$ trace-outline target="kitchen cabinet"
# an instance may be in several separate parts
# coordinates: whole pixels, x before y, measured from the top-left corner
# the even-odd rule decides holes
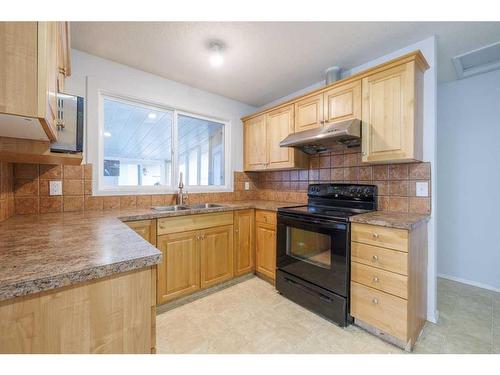
[[[324,123],[328,123],[345,120],[354,119],[361,119],[361,80],[357,80],[343,85],[333,87],[324,93]]]
[[[365,224],[353,223],[351,235],[351,302],[350,313],[355,319],[355,323],[375,334],[407,350],[411,350],[425,323],[427,312],[427,224],[422,224],[411,230],[391,228]]]
[[[200,240],[201,270],[201,288],[206,288],[230,279],[233,277],[233,226],[229,225],[203,230],[200,234]]]
[[[363,78],[362,87],[362,161],[374,163],[397,162],[423,161],[423,72],[424,68],[414,61],[412,61],[375,73]]]
[[[244,124],[245,130],[244,146],[245,164],[245,170],[272,170],[283,169],[306,168],[308,163],[307,155],[300,151],[293,148],[280,147],[279,143],[290,134],[294,132],[294,125],[293,106],[287,106],[268,113],[264,116],[253,118]]]
[[[151,220],[142,220],[126,222],[125,224],[131,228],[138,234],[155,247],[157,242],[156,229],[157,224],[155,219]]]
[[[429,67],[421,52],[417,50],[328,85],[260,112],[242,118],[244,125],[245,170],[252,171],[282,169],[307,168],[307,163],[302,164],[301,154],[294,154],[294,160],[276,146],[285,134],[287,121],[293,121],[288,126],[290,133],[314,129],[328,123],[352,119],[360,119],[362,124],[362,162],[367,163],[392,163],[421,161],[423,152],[423,74]]]
[[[322,124],[324,107],[323,100],[323,93],[305,98],[294,103],[295,119],[294,132],[298,132],[313,129],[320,126]]]
[[[200,262],[199,231],[187,231],[159,236],[157,242],[158,248],[162,253],[163,258],[161,263],[157,267],[157,303],[160,304],[192,293],[200,288]]]
[[[255,268],[255,216],[253,208],[248,210],[234,211],[234,275],[237,276],[248,273],[253,272]]]
[[[274,212],[270,212],[257,210],[256,213],[256,272],[264,276],[273,281],[275,280],[276,264],[276,215]]]

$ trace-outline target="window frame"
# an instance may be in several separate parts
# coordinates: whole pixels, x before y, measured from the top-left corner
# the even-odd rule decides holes
[[[94,195],[98,196],[115,195],[138,195],[171,194],[177,193],[179,181],[178,146],[178,116],[182,115],[222,124],[224,127],[223,140],[224,185],[210,185],[206,186],[185,184],[185,191],[201,193],[206,192],[229,192],[233,191],[233,179],[231,175],[232,162],[231,153],[231,121],[221,119],[214,116],[208,116],[196,113],[194,111],[182,110],[160,103],[149,100],[118,94],[114,92],[106,90],[98,90],[98,108],[97,135],[98,144],[97,149],[97,160],[94,164],[97,174]],[[173,113],[172,130],[170,185],[154,186],[105,186],[103,177],[104,163],[104,99],[108,99],[128,104],[137,105],[154,110],[169,111]]]

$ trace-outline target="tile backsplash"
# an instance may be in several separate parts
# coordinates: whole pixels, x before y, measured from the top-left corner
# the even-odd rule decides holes
[[[223,202],[258,199],[298,203],[305,203],[307,199],[307,187],[309,183],[324,182],[342,182],[378,185],[378,209],[386,211],[424,213],[429,213],[431,209],[430,186],[430,163],[391,164],[383,165],[362,165],[359,147],[345,150],[311,156],[309,169],[261,172],[234,172],[234,192],[216,193],[188,193],[188,204],[206,202]],[[108,196],[92,196],[92,168],[90,164],[79,166],[70,166],[35,164],[13,164],[0,162],[0,179],[2,190],[0,202],[0,221],[15,214],[28,214],[125,208],[145,208],[155,205],[164,205],[175,204],[175,194]],[[49,196],[49,184],[50,180],[62,180],[62,196]],[[416,184],[420,181],[429,183],[429,197],[416,197]],[[245,190],[245,183],[249,184],[249,190]]]
[[[0,222],[14,215],[14,202],[13,179],[13,164],[4,161],[0,161]]]

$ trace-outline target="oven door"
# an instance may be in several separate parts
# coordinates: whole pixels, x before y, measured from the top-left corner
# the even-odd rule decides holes
[[[349,252],[350,228],[348,223],[336,222],[299,215],[295,215],[287,213],[278,213],[277,240],[277,268],[297,277],[345,297],[348,297],[349,267]]]

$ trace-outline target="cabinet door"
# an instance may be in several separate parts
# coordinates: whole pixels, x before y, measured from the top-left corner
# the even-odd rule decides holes
[[[256,225],[256,271],[273,280],[275,280],[276,263],[276,226],[257,222]]]
[[[267,168],[280,168],[293,167],[294,159],[294,148],[280,147],[279,143],[289,135],[294,132],[293,106],[289,106],[267,113],[267,138],[269,151],[268,152],[268,164]]]
[[[211,286],[232,278],[233,276],[233,226],[229,225],[207,229],[201,231],[201,287],[203,288]]]
[[[254,271],[255,257],[254,225],[255,219],[254,210],[234,211],[234,244],[235,248],[234,255],[234,274],[237,276]]]
[[[244,148],[245,170],[258,170],[265,169],[267,161],[267,148],[266,125],[266,115],[262,115],[245,121],[244,126]]]
[[[165,235],[158,237],[158,247],[162,252],[163,257],[162,261],[157,268],[157,300],[158,304],[164,303],[169,301],[191,293],[200,288],[200,281],[199,276],[200,272],[199,263],[199,241],[197,240],[198,234],[194,231],[185,232]]]
[[[295,118],[294,131],[298,132],[311,129],[318,127],[322,124],[324,107],[323,104],[323,93],[307,98],[303,99],[299,101],[294,104]]]
[[[57,48],[58,74],[57,80],[59,92],[64,92],[64,88],[65,78],[71,75],[71,54],[70,37],[70,33],[69,22],[58,22],[58,32],[59,38]]]
[[[324,93],[324,116],[325,122],[333,122],[357,118],[361,120],[361,79],[341,86],[335,87]]]
[[[415,62],[409,62],[364,78],[362,84],[363,101],[362,106],[362,162],[411,161],[420,156],[414,154],[414,114],[416,102],[415,93]]]
[[[151,220],[141,220],[128,222],[124,223],[127,225],[147,241],[156,247],[156,219]]]

